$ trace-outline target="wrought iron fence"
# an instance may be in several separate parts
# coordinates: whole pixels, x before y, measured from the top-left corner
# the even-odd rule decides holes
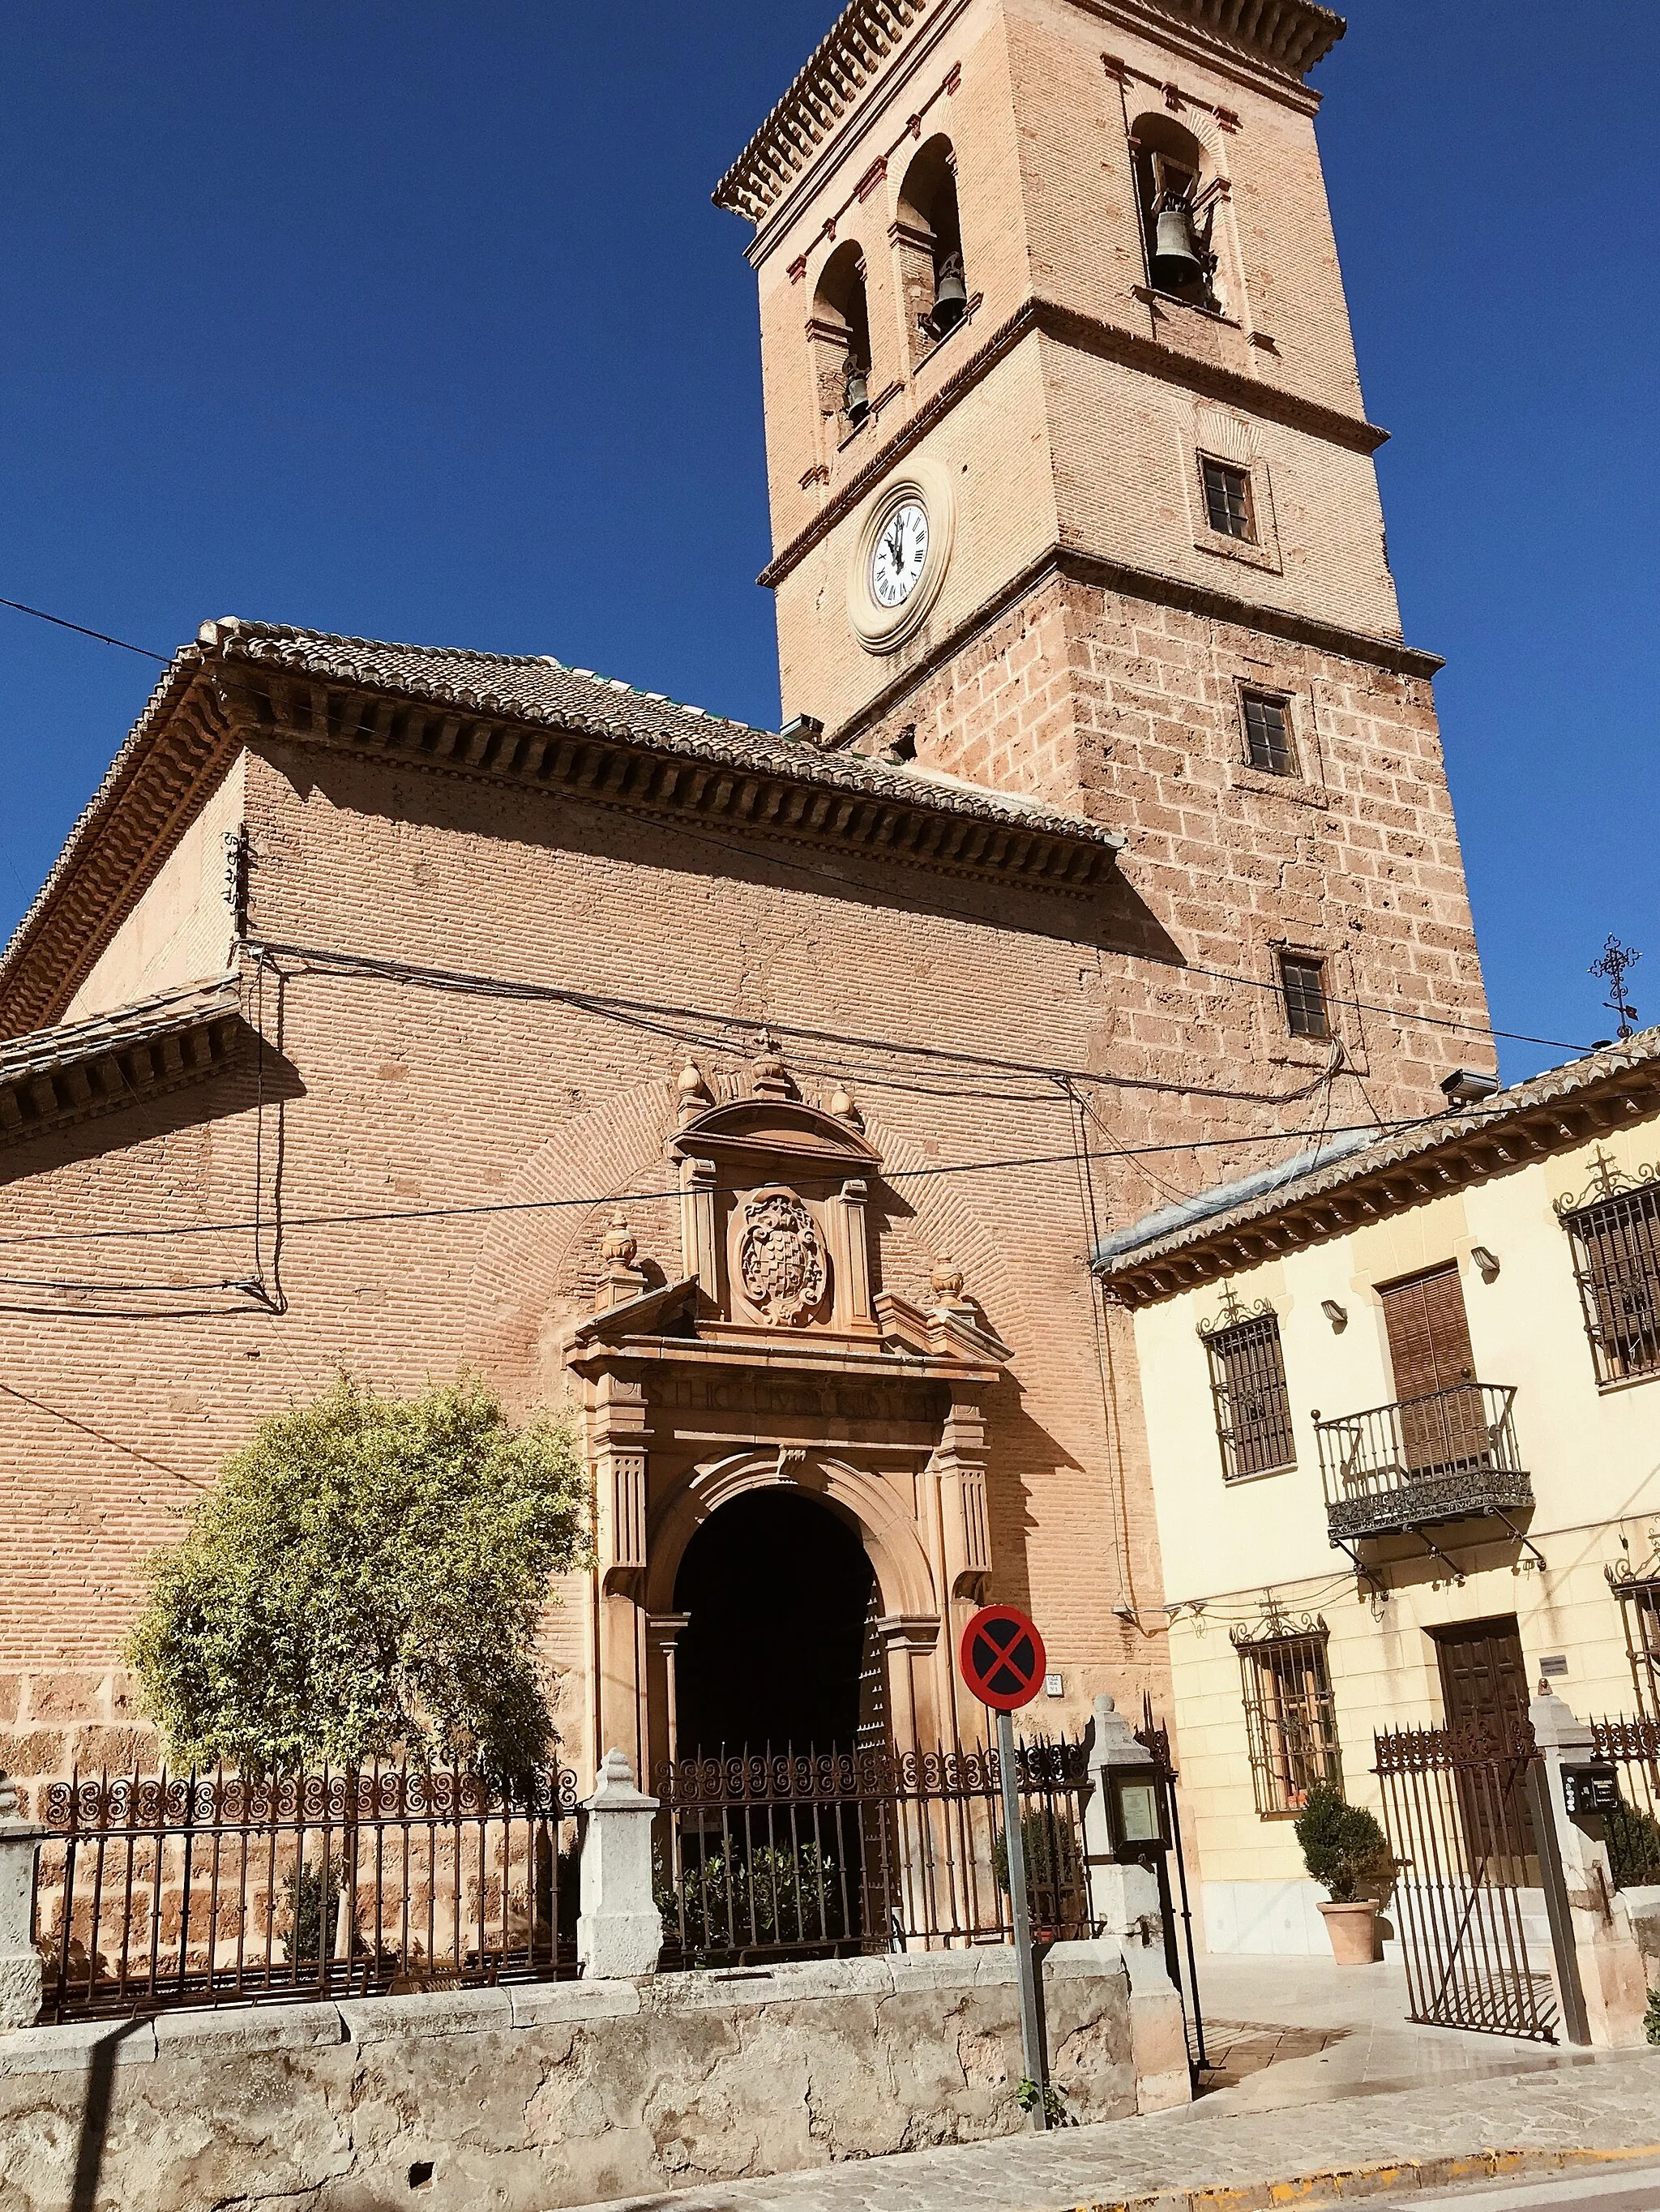
[[[1401,1729],[1376,1735],[1377,1765],[1395,1876],[1394,1899],[1402,1937],[1411,2019],[1543,2042],[1556,2040],[1557,2006],[1548,1967],[1535,1954],[1544,1901],[1527,1785],[1536,1753],[1531,1726],[1523,1719],[1480,1729]]]
[[[1519,1460],[1513,1423],[1514,1387],[1472,1382],[1343,1417],[1315,1418],[1330,1533],[1352,1539],[1468,1516],[1520,1510],[1533,1503],[1530,1484]]]
[[[1591,1719],[1593,1758],[1614,1765],[1619,1773],[1620,1802],[1616,1811],[1603,1816],[1603,1830],[1615,1887],[1625,1889],[1660,1882],[1660,1721],[1647,1716],[1615,1716]]]
[[[666,1935],[666,1968],[996,1942],[1012,1940],[998,1753],[988,1747],[910,1753],[882,1747],[842,1752],[771,1752],[682,1761],[659,1770],[653,1787],[660,1802],[657,1894]],[[1090,1933],[1082,1826],[1087,1754],[1083,1742],[1031,1741],[1017,1747],[1024,1843],[1035,1931],[1041,1939],[1073,1938]]]
[[[222,1776],[76,1778],[47,1790],[35,1878],[34,1936],[52,1958],[48,2012],[60,2020],[161,2009],[549,1978],[575,1972],[575,1889],[569,1857],[577,1808],[574,1774],[538,1772],[520,1786],[501,1787],[472,1772],[397,1767],[253,1780]]]

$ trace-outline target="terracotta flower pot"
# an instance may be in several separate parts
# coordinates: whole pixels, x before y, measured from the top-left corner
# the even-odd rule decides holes
[[[1364,1899],[1350,1903],[1321,1903],[1318,1907],[1327,1926],[1335,1963],[1341,1966],[1375,1963],[1378,1957],[1376,1923],[1379,1908],[1376,1900]]]

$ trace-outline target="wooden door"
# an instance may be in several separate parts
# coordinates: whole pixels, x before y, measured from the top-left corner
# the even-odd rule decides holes
[[[1446,1727],[1475,1733],[1494,1746],[1507,1740],[1517,1723],[1528,1718],[1529,1680],[1515,1615],[1456,1624],[1434,1631]],[[1475,1778],[1475,1771],[1461,1777],[1458,1794],[1464,1838],[1473,1865],[1487,1860],[1500,1879],[1523,1881],[1537,1878],[1523,1864],[1534,1856],[1534,1838],[1525,1788],[1525,1766],[1519,1762]]]
[[[1400,1420],[1402,1457],[1407,1468],[1414,1472],[1468,1465],[1486,1456],[1488,1443],[1481,1396],[1475,1386],[1474,1358],[1457,1266],[1451,1265],[1381,1291]]]

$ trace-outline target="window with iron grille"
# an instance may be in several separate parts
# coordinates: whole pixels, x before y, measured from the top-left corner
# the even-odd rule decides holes
[[[1239,1656],[1250,1755],[1257,1812],[1265,1817],[1300,1812],[1314,1784],[1323,1782],[1342,1788],[1341,1751],[1327,1657],[1329,1631],[1323,1619],[1304,1617],[1293,1623],[1277,1616],[1256,1627],[1236,1627],[1231,1633]]]
[[[1248,763],[1254,768],[1268,774],[1290,776],[1297,775],[1298,766],[1287,702],[1282,698],[1248,691],[1242,696]]]
[[[1281,980],[1288,1027],[1292,1036],[1323,1041],[1330,1038],[1331,1030],[1325,990],[1323,963],[1316,959],[1287,954],[1280,957]]]
[[[1652,1569],[1659,1563],[1651,1558],[1645,1571],[1634,1575],[1628,1570],[1612,1567],[1604,1570],[1620,1606],[1639,1712],[1649,1718],[1660,1721],[1660,1583],[1653,1578]]]
[[[1294,1466],[1294,1438],[1277,1316],[1268,1309],[1234,1320],[1225,1315],[1219,1325],[1201,1332],[1208,1358],[1217,1431],[1226,1481]]]
[[[1562,1218],[1571,1238],[1585,1325],[1598,1383],[1619,1382],[1660,1371],[1660,1179],[1633,1183],[1590,1203],[1563,1210]],[[1603,1180],[1627,1182],[1615,1172]]]
[[[1209,526],[1219,534],[1247,543],[1257,542],[1250,471],[1203,455],[1200,460]]]

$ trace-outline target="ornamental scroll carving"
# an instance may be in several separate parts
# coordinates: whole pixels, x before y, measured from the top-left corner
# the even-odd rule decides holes
[[[743,1206],[738,1250],[739,1270],[746,1297],[772,1326],[794,1327],[804,1324],[824,1299],[829,1285],[829,1264],[822,1239],[806,1206],[795,1194],[781,1187],[758,1191]]]

